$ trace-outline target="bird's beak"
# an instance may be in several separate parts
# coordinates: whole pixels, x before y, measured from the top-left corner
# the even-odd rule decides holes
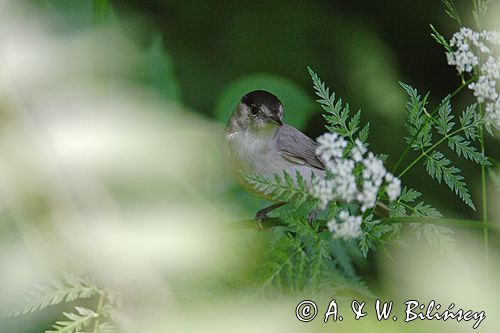
[[[271,115],[270,120],[273,122],[279,125],[280,126],[284,125],[283,124],[283,122],[279,116],[275,115],[276,116],[272,116]]]

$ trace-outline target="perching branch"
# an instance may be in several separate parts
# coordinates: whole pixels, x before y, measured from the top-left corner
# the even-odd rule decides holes
[[[496,231],[500,230],[500,221],[490,221],[486,223],[474,220],[444,218],[421,217],[389,217],[381,219],[381,223],[390,224],[402,223],[400,224],[416,223],[440,225],[451,227],[474,228],[488,228],[489,230]],[[268,218],[259,223],[253,219],[233,221],[231,222],[225,222],[226,228],[229,230],[237,230],[253,228],[257,230],[265,230],[280,226],[284,226],[288,225],[278,218]],[[328,222],[324,220],[317,220],[320,226],[320,231],[327,230],[326,223]]]

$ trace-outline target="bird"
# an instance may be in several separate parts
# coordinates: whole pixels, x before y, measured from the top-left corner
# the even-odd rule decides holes
[[[325,177],[325,167],[323,162],[316,154],[317,143],[299,130],[283,122],[284,110],[282,102],[273,94],[264,90],[254,90],[243,96],[230,117],[224,131],[224,155],[235,175],[238,182],[246,189],[266,199],[272,199],[257,191],[246,180],[245,175],[256,175],[272,180],[276,175],[281,176],[284,170],[296,182],[297,171],[301,175],[307,185],[310,186],[313,175],[317,177]],[[286,204],[286,202],[278,202],[260,210],[256,213],[256,220],[261,221],[267,218],[269,212]]]

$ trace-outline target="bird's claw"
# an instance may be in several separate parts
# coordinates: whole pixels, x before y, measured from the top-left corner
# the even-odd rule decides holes
[[[267,214],[267,212],[260,211],[256,213],[255,220],[260,223],[261,223],[265,220],[269,218]]]
[[[317,210],[310,212],[307,217],[307,221],[310,226],[312,226],[313,221],[317,218],[319,211]]]
[[[268,219],[267,213],[259,211],[256,215],[255,217],[256,223],[256,230],[258,231],[262,231],[265,229],[263,224],[264,220]]]

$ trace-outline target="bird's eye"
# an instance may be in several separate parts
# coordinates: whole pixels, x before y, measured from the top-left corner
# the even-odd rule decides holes
[[[250,109],[251,114],[254,116],[256,116],[258,114],[259,110],[257,106],[253,105],[252,105]]]

